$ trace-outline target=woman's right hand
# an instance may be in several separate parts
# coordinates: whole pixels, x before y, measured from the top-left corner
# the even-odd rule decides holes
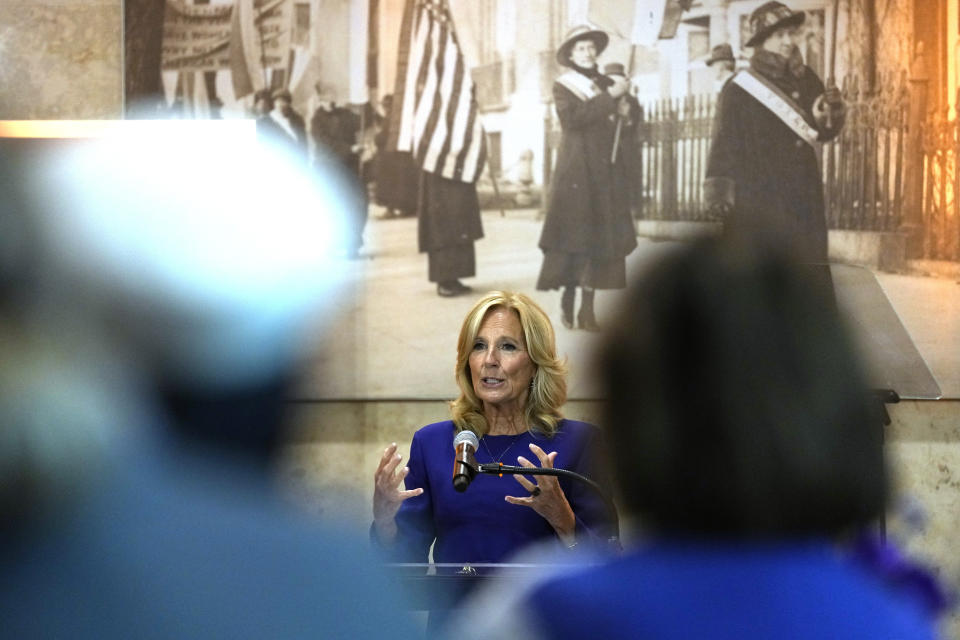
[[[401,456],[397,451],[397,444],[393,443],[385,449],[374,476],[375,483],[373,501],[374,524],[379,538],[384,542],[392,541],[396,536],[397,531],[395,517],[403,501],[411,497],[423,494],[423,488],[418,488],[407,490],[401,490],[401,485],[409,472],[409,467],[404,467],[398,471]]]

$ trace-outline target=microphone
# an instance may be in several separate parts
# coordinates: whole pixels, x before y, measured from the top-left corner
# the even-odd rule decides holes
[[[474,456],[479,446],[479,440],[474,432],[466,430],[458,433],[454,439],[455,457],[453,469],[453,484],[455,491],[464,492],[477,473],[477,464]]]

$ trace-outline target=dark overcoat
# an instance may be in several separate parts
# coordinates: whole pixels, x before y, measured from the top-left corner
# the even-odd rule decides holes
[[[611,162],[612,145],[616,126],[616,101],[604,90],[585,100],[557,81],[553,86],[553,96],[562,131],[561,141],[551,187],[547,213],[539,244],[542,250],[586,255],[590,260],[607,261],[626,257],[636,246],[636,239],[629,208],[629,186],[616,179]],[[626,139],[633,139],[633,134],[626,134]],[[614,190],[625,197],[615,196]]]
[[[338,158],[345,167],[355,175],[359,175],[359,153],[353,149],[357,142],[360,129],[360,118],[348,108],[336,106],[329,110],[322,107],[317,108],[311,118],[311,126],[310,133],[315,144],[319,148],[325,148]]]
[[[472,243],[483,237],[483,228],[476,185],[446,178],[426,171],[419,171],[420,193],[418,212],[418,247],[420,252],[432,252]]]
[[[419,173],[411,152],[388,149],[388,131],[385,119],[381,128],[375,136],[376,154],[373,166],[375,186],[375,197],[377,204],[392,209],[397,209],[406,214],[416,213]]]
[[[390,130],[388,126],[391,119],[390,108],[379,120],[377,133],[374,138],[376,153],[372,164],[375,187],[375,202],[389,209],[398,209],[404,215],[415,215],[418,202],[418,192],[419,170],[410,151],[391,150],[389,144]]]
[[[714,134],[708,159],[704,195],[707,202],[725,202],[733,207],[724,222],[725,233],[747,231],[762,237],[765,241],[792,247],[805,261],[824,262],[827,257],[827,233],[823,187],[817,149],[798,135],[774,113],[732,79],[726,83],[718,99]],[[804,67],[800,76],[787,72],[778,77],[763,76],[771,81],[802,110],[805,120],[819,132],[818,141],[828,140],[839,132],[839,127],[829,130],[817,123],[812,111],[813,103],[825,91],[822,82],[809,67]]]

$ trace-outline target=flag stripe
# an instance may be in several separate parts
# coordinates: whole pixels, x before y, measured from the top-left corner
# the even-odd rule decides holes
[[[412,126],[423,85],[426,80],[425,76],[426,68],[422,63],[427,56],[428,43],[426,26],[418,11],[415,17],[414,40],[409,51],[409,65],[404,79],[406,84],[402,93],[401,120],[399,127],[398,151],[413,151],[413,138],[414,130]],[[412,6],[414,0],[408,0]]]
[[[402,104],[396,106],[400,112],[396,135],[396,149],[413,152],[416,163],[424,170],[449,179],[472,183],[480,176],[486,156],[485,142],[475,97],[475,87],[466,66],[445,0],[408,0],[401,35],[399,69],[396,96],[402,96]]]
[[[427,123],[421,135],[423,166],[427,167],[431,172],[443,175],[442,156],[441,150],[444,145],[449,146],[451,139],[446,128],[446,120],[442,117],[446,111],[446,107],[451,97],[451,73],[454,68],[455,59],[451,61],[451,50],[447,44],[449,33],[445,26],[441,25],[437,32],[438,55],[435,56],[434,75],[436,82],[434,94]]]
[[[430,55],[426,57],[425,65],[427,81],[419,98],[417,117],[415,121],[414,137],[418,141],[416,159],[421,166],[429,172],[436,173],[436,167],[427,163],[427,151],[436,127],[437,112],[440,107],[439,100],[443,99],[439,91],[440,80],[443,72],[443,59],[439,52],[445,51],[441,46],[441,31],[434,21],[430,20],[428,27],[429,31]]]
[[[448,55],[444,66],[448,70],[444,77],[444,97],[446,98],[443,110],[445,116],[441,122],[444,134],[440,145],[434,144],[434,148],[439,147],[437,153],[437,159],[439,170],[444,175],[452,174],[455,179],[462,179],[453,172],[451,149],[453,140],[463,140],[463,136],[455,137],[456,131],[454,127],[456,114],[459,108],[464,72],[462,56],[456,54],[459,50],[448,46]],[[452,39],[452,33],[448,33],[447,37]]]
[[[480,175],[486,159],[486,147],[485,140],[481,140],[480,143],[474,143],[473,136],[477,132],[484,137],[483,129],[476,126],[477,114],[477,109],[468,109],[466,115],[466,122],[464,126],[464,136],[465,142],[462,150],[456,157],[455,171],[457,175]],[[468,101],[475,102],[474,91],[472,87]]]
[[[444,124],[448,134],[444,140],[440,150],[440,158],[443,165],[442,174],[452,173],[453,177],[458,180],[462,179],[462,172],[456,172],[456,155],[451,154],[452,139],[464,139],[463,132],[457,130],[457,118],[461,110],[462,100],[456,100],[450,100],[446,108],[446,116]],[[452,77],[451,97],[463,97],[462,89],[464,70],[462,57],[458,57],[454,61]]]

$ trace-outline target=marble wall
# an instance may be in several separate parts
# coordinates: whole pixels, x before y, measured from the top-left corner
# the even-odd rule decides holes
[[[889,522],[889,536],[910,555],[930,566],[956,598],[960,597],[960,506],[960,400],[903,402],[890,408],[891,424],[886,431],[888,455],[897,491],[890,509]],[[955,601],[952,610],[943,622],[943,638],[960,639],[960,602]]]
[[[107,119],[122,115],[122,2],[118,0],[2,0],[0,7],[0,119]]]

